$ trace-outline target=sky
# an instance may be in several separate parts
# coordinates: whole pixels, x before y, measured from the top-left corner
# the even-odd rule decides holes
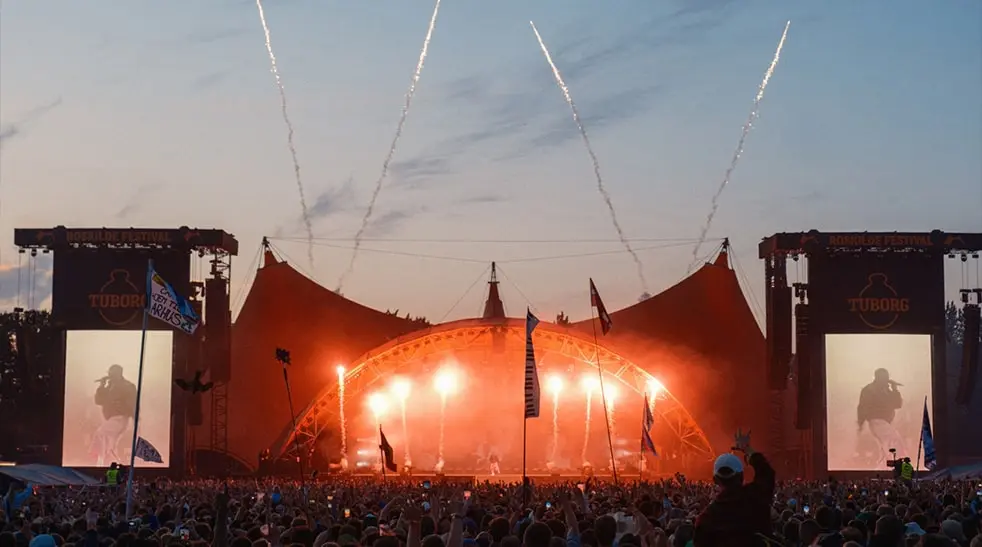
[[[754,307],[763,302],[762,266],[755,249],[760,239],[776,232],[807,230],[982,231],[982,2],[901,0],[794,2],[776,0],[444,1],[407,122],[353,273],[342,288],[345,296],[379,309],[399,309],[435,322],[479,315],[489,261],[497,260],[507,312],[520,317],[526,304],[548,320],[561,310],[578,319],[590,314],[586,279],[593,276],[612,310],[634,303],[643,290],[630,255],[624,252],[596,186],[590,159],[528,23],[534,20],[577,102],[620,222],[642,261],[649,291],[659,292],[681,280],[786,21],[792,20],[787,42],[739,164],[722,196],[705,255],[728,236],[745,292]],[[267,0],[264,5],[295,131],[296,147],[316,242],[313,268],[308,263],[299,199],[276,90],[255,3],[250,0],[87,0],[3,0],[0,20],[0,307],[50,304],[50,259],[19,257],[12,242],[14,227],[76,226],[215,227],[236,234],[241,250],[233,265],[233,302],[242,304],[263,235],[294,265],[329,288],[336,288],[396,127],[434,4],[428,1]],[[958,267],[952,267],[948,291],[959,289]]]

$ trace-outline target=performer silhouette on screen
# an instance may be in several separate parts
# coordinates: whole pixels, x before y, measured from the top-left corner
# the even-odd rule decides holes
[[[899,454],[907,454],[903,439],[893,424],[897,410],[903,407],[902,396],[898,389],[902,385],[890,379],[889,373],[886,369],[880,368],[875,371],[873,382],[864,387],[861,392],[857,412],[859,430],[861,434],[864,425],[868,422],[870,431],[879,443],[881,452],[887,456],[889,448],[895,448]]]
[[[92,440],[91,452],[97,456],[97,466],[104,466],[105,462],[121,459],[116,453],[116,448],[121,436],[128,427],[135,411],[136,401],[136,385],[124,378],[122,366],[113,365],[109,368],[106,376],[95,381],[99,384],[94,396],[94,403],[101,407],[104,420],[95,433]]]

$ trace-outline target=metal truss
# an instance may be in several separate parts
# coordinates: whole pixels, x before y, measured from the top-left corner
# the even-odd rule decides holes
[[[506,351],[525,350],[525,320],[511,319],[490,322],[474,319],[444,324],[396,339],[362,356],[348,367],[345,377],[345,393],[346,407],[353,401],[360,401],[360,395],[368,391],[376,384],[399,373],[412,374],[411,368],[424,363],[436,363],[441,355],[469,349],[479,344],[489,347],[493,344]],[[613,380],[638,394],[650,393],[649,386],[661,384],[652,374],[614,351],[595,344],[593,339],[574,330],[542,322],[535,332],[533,340],[540,363],[553,363],[561,359],[596,367],[599,362],[607,381]],[[291,422],[269,449],[274,457],[296,458],[297,443],[304,457],[311,453],[315,442],[325,430],[339,428],[338,390],[335,382],[324,387],[298,418],[295,431]],[[682,404],[666,389],[658,389],[651,402],[658,427],[671,432],[678,439],[677,456],[689,461],[700,462],[712,460],[715,454],[705,434]]]

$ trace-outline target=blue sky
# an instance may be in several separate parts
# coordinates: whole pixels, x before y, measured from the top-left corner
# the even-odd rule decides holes
[[[534,18],[579,106],[628,237],[667,241],[636,241],[653,292],[682,279],[696,237],[727,166],[786,19],[793,20],[786,46],[710,235],[731,238],[751,291],[762,297],[756,242],[772,232],[803,230],[982,230],[982,4],[974,0],[917,1],[625,0],[602,2],[579,0],[445,0],[391,175],[385,182],[368,238],[416,241],[367,241],[344,293],[377,308],[397,308],[437,320],[473,316],[481,304],[477,287],[453,307],[493,258],[500,261],[509,313],[519,316],[528,299],[544,318],[563,310],[579,318],[589,313],[584,279],[594,276],[612,309],[628,304],[642,291],[631,260],[620,248],[575,126],[527,23]],[[234,270],[236,294],[250,277],[249,265],[263,235],[296,238],[304,234],[283,123],[254,2],[247,0],[108,1],[4,0],[0,17],[0,264],[0,298],[6,307],[15,302],[17,257],[11,239],[15,226],[216,226],[238,235],[243,250]],[[332,288],[349,261],[351,243],[392,137],[432,8],[430,1],[266,0],[265,7],[296,130],[296,142],[316,236],[331,239],[316,246],[314,277]],[[274,242],[299,267],[307,271],[305,244],[299,239]],[[501,240],[581,240],[573,243],[508,243]],[[47,295],[41,264],[36,302]],[[432,242],[449,239],[482,240],[468,243]]]

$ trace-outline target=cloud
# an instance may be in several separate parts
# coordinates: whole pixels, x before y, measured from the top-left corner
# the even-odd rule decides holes
[[[192,80],[191,85],[192,90],[201,91],[218,85],[227,80],[231,73],[227,70],[219,70],[204,74]]]
[[[155,188],[153,184],[144,184],[137,187],[130,199],[114,214],[114,218],[118,220],[125,220],[141,210],[149,195],[150,191]]]
[[[312,221],[323,218],[334,214],[351,210],[355,204],[355,183],[353,177],[349,176],[341,186],[329,188],[317,195],[312,206],[308,210],[308,215]]]
[[[16,306],[27,308],[39,308],[45,302],[50,300],[52,287],[53,263],[51,254],[39,254],[34,258],[28,258],[30,254],[23,254],[21,264],[10,264],[0,265],[0,305],[5,309],[11,309]]]
[[[185,43],[193,45],[206,45],[238,37],[247,34],[250,30],[243,28],[228,28],[224,29],[211,29],[195,31],[190,33],[185,36]]]
[[[618,63],[634,62],[665,46],[682,45],[701,40],[707,33],[725,22],[734,0],[675,0],[677,9],[668,13],[633,18],[609,36],[584,37],[585,28],[569,28],[554,32],[546,31],[546,40],[555,61],[578,102],[587,130],[596,132],[616,125],[644,112],[653,104],[652,97],[666,89],[666,85],[628,84],[631,88],[593,97],[576,95],[579,85],[597,81],[600,72]],[[479,129],[458,134],[407,162],[421,164],[450,157],[458,157],[473,148],[522,136],[522,142],[513,146],[527,153],[531,146],[554,146],[579,137],[550,72],[530,32],[528,61],[493,74],[474,74],[461,77],[446,85],[442,101],[468,104],[469,109],[477,108],[482,125]],[[500,159],[516,158],[524,154],[512,151]],[[444,170],[453,170],[444,159]],[[668,80],[663,73],[659,80]]]
[[[396,209],[387,211],[380,214],[374,219],[366,230],[366,236],[371,237],[382,237],[390,235],[407,222],[419,215],[426,212],[426,207],[419,206],[402,209]]]
[[[479,195],[460,199],[455,202],[455,205],[461,206],[472,205],[495,204],[502,203],[509,201],[508,197],[497,195],[489,195]]]
[[[389,175],[394,181],[392,185],[398,187],[405,187],[411,189],[419,189],[433,178],[453,173],[455,170],[452,166],[450,160],[442,154],[419,156],[405,160],[394,162],[390,165]]]
[[[0,147],[8,143],[15,138],[22,137],[26,134],[25,130],[62,104],[62,99],[59,95],[55,100],[37,107],[29,111],[18,120],[5,126],[0,126]]]

